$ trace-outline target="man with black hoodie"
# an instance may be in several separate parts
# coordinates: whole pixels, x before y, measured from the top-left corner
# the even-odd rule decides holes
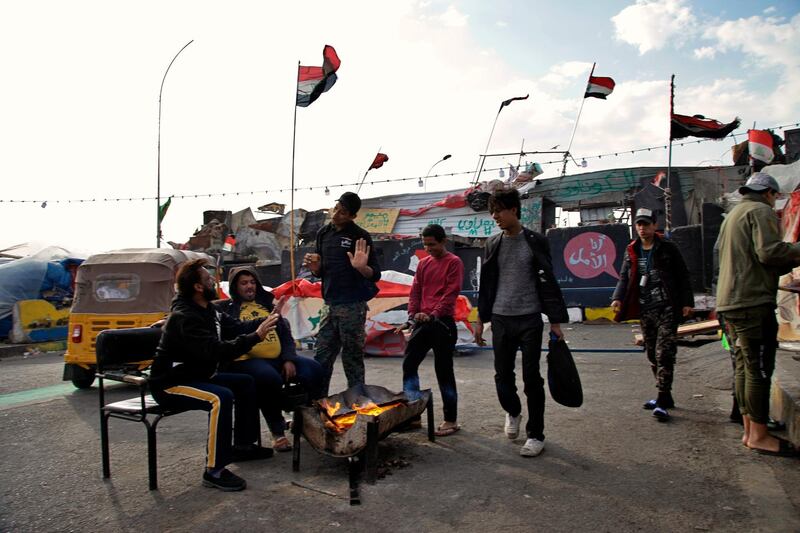
[[[274,330],[269,332],[266,338],[255,346],[247,353],[226,366],[225,370],[249,375],[254,378],[258,397],[258,404],[273,437],[273,448],[277,451],[289,451],[293,448],[285,435],[286,425],[280,406],[280,396],[284,382],[295,381],[301,384],[311,400],[319,398],[323,374],[322,367],[313,359],[296,354],[295,344],[288,321],[279,319]],[[243,321],[280,315],[281,299],[276,305],[272,294],[265,290],[253,268],[242,266],[231,270],[229,277],[230,299],[216,303],[219,310]]]
[[[154,398],[161,405],[169,408],[205,410],[209,412],[207,451],[207,465],[202,477],[202,485],[228,491],[243,490],[246,486],[245,480],[224,468],[232,462],[272,457],[273,449],[258,447],[259,427],[255,385],[252,377],[242,374],[218,372],[220,363],[231,361],[249,351],[275,328],[278,316],[243,323],[223,313],[218,312],[211,303],[216,297],[213,279],[205,268],[206,260],[198,259],[184,263],[177,272],[176,281],[178,292],[171,305],[171,312],[162,329],[162,335],[151,369],[150,387]],[[232,430],[234,413],[237,425]]]

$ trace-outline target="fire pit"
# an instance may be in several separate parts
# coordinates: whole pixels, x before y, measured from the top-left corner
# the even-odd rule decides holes
[[[363,467],[366,472],[366,482],[375,483],[377,475],[377,442],[427,410],[428,440],[435,441],[432,398],[430,389],[423,390],[411,397],[404,393],[394,393],[380,386],[368,385],[359,385],[332,396],[313,402],[311,406],[295,408],[292,430],[294,436],[293,459],[293,471],[299,471],[301,434],[318,452],[335,457],[348,458],[350,473],[350,505],[360,503],[358,492],[358,476]]]

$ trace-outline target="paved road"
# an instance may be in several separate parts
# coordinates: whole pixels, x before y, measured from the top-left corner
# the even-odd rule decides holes
[[[480,352],[456,359],[462,432],[430,444],[422,431],[392,435],[380,443],[381,460],[405,459],[408,468],[390,467],[390,474],[373,486],[362,485],[362,506],[348,506],[346,462],[321,456],[304,444],[300,473],[291,473],[291,454],[232,467],[249,481],[246,492],[226,494],[199,486],[204,454],[205,416],[201,413],[188,413],[166,419],[159,429],[159,492],[147,491],[144,428],[137,424],[112,420],[112,479],[101,479],[96,390],[77,391],[60,383],[61,363],[56,354],[0,360],[0,448],[5,452],[0,468],[0,531],[136,530],[207,531],[414,531],[800,531],[800,461],[758,456],[737,443],[739,427],[726,422],[730,399],[727,356],[714,343],[680,348],[675,394],[678,404],[672,424],[659,424],[640,405],[653,394],[652,378],[641,354],[576,354],[587,401],[580,410],[558,406],[548,399],[545,454],[535,459],[518,456],[521,441],[511,442],[502,435],[503,415],[494,394],[491,352]],[[626,347],[631,341],[631,326],[574,325],[567,333],[573,347]],[[396,389],[400,381],[400,359],[368,359],[368,381]],[[426,360],[421,371],[423,385],[433,383],[433,361]],[[111,393],[112,399],[130,396],[133,390],[122,387]],[[343,388],[341,368],[337,366],[332,389]]]

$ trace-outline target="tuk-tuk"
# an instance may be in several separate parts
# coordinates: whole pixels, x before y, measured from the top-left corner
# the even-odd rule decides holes
[[[175,293],[174,277],[181,263],[198,258],[205,258],[212,268],[217,262],[214,258],[205,253],[166,249],[125,249],[92,255],[78,268],[73,303],[70,314],[63,380],[70,380],[78,388],[90,388],[94,381],[96,364],[95,341],[98,334],[105,329],[122,329],[148,326],[166,316]],[[143,362],[140,369],[148,368],[149,362]]]

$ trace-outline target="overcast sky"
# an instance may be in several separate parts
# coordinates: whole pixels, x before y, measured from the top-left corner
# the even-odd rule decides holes
[[[102,201],[106,198],[155,198],[157,186],[158,95],[165,68],[181,47],[194,39],[173,64],[163,89],[161,135],[161,196],[227,193],[210,198],[175,198],[163,225],[164,239],[184,243],[202,223],[203,210],[253,208],[275,200],[288,204],[292,162],[292,136],[297,62],[321,66],[323,45],[334,45],[341,60],[337,84],[309,107],[297,109],[295,184],[300,188],[331,186],[330,197],[322,189],[297,191],[294,206],[311,210],[329,206],[345,189],[333,185],[358,182],[379,148],[391,158],[381,169],[371,171],[366,180],[414,179],[361,188],[363,198],[418,190],[416,180],[445,154],[452,154],[432,174],[467,172],[458,176],[429,178],[428,191],[467,187],[502,99],[531,94],[529,100],[511,103],[501,114],[488,152],[531,150],[565,149],[570,137],[592,62],[597,62],[596,75],[613,77],[618,85],[607,101],[587,99],[571,151],[578,160],[587,156],[588,168],[568,167],[569,173],[630,166],[666,166],[666,149],[599,159],[590,156],[668,143],[669,76],[676,74],[676,113],[705,115],[726,122],[741,116],[742,129],[800,123],[800,5],[797,1],[747,2],[671,0],[540,2],[525,0],[291,2],[119,1],[32,1],[0,3],[0,41],[3,82],[0,86],[0,220],[3,224],[0,249],[26,240],[92,251],[121,247],[155,246],[156,200]],[[674,165],[730,165],[730,139],[674,149]],[[518,162],[514,157],[488,160],[490,169]],[[546,177],[558,174],[559,165],[545,165]],[[553,156],[528,156],[527,161],[549,162]]]

